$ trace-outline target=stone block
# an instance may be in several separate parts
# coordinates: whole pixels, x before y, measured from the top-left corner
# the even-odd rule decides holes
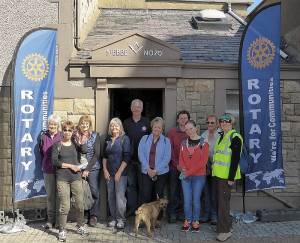
[[[201,104],[202,105],[214,105],[214,93],[212,92],[201,92],[200,98]]]
[[[298,175],[296,176],[286,176],[285,179],[286,184],[296,184],[294,185],[299,184],[299,179]]]
[[[67,116],[67,111],[56,111],[56,109],[53,113],[56,115],[57,115],[61,118],[61,122],[63,122],[67,120],[68,114]]]
[[[1,143],[0,144],[0,148],[3,149],[10,149],[11,147],[11,137],[9,136],[0,136],[0,141],[4,141]]]
[[[11,149],[8,149],[4,148],[6,149],[1,148],[0,151],[0,158],[3,159],[7,159],[11,157]]]
[[[0,132],[6,132],[10,131],[10,124],[6,122],[0,122]]]
[[[201,101],[199,100],[192,100],[192,106],[199,105],[201,105]]]
[[[200,79],[196,80],[196,81],[194,85],[194,89],[195,91],[204,92],[210,92],[214,91],[214,80],[209,80]]]
[[[294,138],[292,137],[282,137],[283,144],[284,143],[294,143]]]
[[[300,122],[300,116],[286,116],[286,118],[288,121],[295,122]]]
[[[282,111],[284,115],[294,115],[294,104],[283,104],[282,107]]]
[[[73,112],[73,103],[74,99],[55,99],[54,102],[54,110],[57,111],[64,111]]]
[[[293,135],[297,135],[296,134],[300,135],[300,122],[296,123],[297,122],[291,124],[291,130],[293,131]]]
[[[295,103],[294,108],[295,115],[300,115],[300,104],[296,104]]]
[[[185,96],[185,88],[177,88],[177,100],[185,100],[186,99]]]
[[[287,92],[300,92],[300,81],[285,81],[284,84],[284,91]]]
[[[0,102],[0,112],[3,113],[10,113],[10,104],[6,102]]]
[[[95,114],[95,104],[94,99],[75,99],[74,102],[74,107],[73,114],[79,114],[83,115],[88,114]],[[69,112],[68,114],[70,114]]]
[[[285,92],[281,93],[282,102],[285,104],[287,104],[291,103],[291,97],[290,93],[283,93]]]
[[[177,86],[180,87],[184,87],[193,86],[195,81],[193,80],[195,79],[179,79],[177,83]]]
[[[295,145],[294,143],[283,143],[282,147],[283,149],[292,150],[294,149]]]
[[[200,100],[200,93],[198,92],[186,92],[186,99],[196,100]]]
[[[284,131],[290,131],[291,127],[291,123],[289,122],[282,122],[281,125],[281,130]]]
[[[183,101],[177,101],[177,111],[184,110],[186,110],[190,112],[192,111],[191,108],[191,100],[185,100]]]
[[[291,103],[298,104],[300,103],[300,92],[298,93],[293,93],[289,94],[291,95]]]

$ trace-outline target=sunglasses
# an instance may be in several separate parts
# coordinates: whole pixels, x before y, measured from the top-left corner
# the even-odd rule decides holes
[[[207,121],[206,124],[215,124],[215,122],[211,122]]]
[[[67,132],[73,132],[73,130],[71,129],[65,129],[62,131]]]
[[[231,123],[231,120],[219,120],[219,123]]]

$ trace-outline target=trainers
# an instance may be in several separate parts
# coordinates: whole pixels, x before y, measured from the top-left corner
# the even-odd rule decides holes
[[[61,242],[65,242],[66,240],[66,231],[64,230],[60,230],[58,236],[58,240]]]
[[[199,221],[193,221],[192,224],[192,232],[199,232],[200,228],[200,224]]]
[[[191,225],[190,221],[186,220],[184,222],[181,230],[187,232],[185,231],[189,231],[191,226]]]
[[[227,240],[228,239],[232,236],[232,233],[230,232],[226,233],[220,233],[218,234],[216,240],[217,238],[217,240],[222,242]]]
[[[87,235],[88,233],[88,231],[85,226],[81,226],[77,228],[77,233],[81,235]]]
[[[122,219],[118,220],[117,221],[116,228],[119,229],[124,229],[125,224],[124,223]]]
[[[115,227],[116,226],[116,222],[117,221],[113,220],[109,222],[107,226],[110,227]]]
[[[94,227],[96,227],[97,223],[97,217],[95,216],[91,216],[91,217],[89,221],[89,226]]]

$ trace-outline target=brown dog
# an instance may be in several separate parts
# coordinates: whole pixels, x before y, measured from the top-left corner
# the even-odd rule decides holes
[[[168,200],[163,198],[155,201],[154,202],[146,203],[142,205],[136,210],[135,215],[136,213],[135,220],[135,233],[136,237],[138,233],[138,229],[141,222],[142,220],[145,224],[147,229],[147,233],[150,238],[152,235],[151,230],[151,226],[154,229],[157,223],[157,218],[161,210],[167,207],[168,201]]]

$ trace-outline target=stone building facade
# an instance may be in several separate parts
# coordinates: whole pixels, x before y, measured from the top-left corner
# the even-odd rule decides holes
[[[239,43],[243,28],[237,21],[227,15],[231,25],[230,29],[210,29],[196,30],[192,28],[189,22],[191,16],[196,15],[198,10],[212,8],[221,10],[226,8],[226,1],[152,1],[140,0],[136,1],[84,0],[51,0],[47,1],[31,1],[32,8],[41,15],[35,17],[41,21],[22,29],[22,34],[17,28],[10,31],[19,33],[13,42],[5,42],[13,51],[18,41],[26,31],[39,26],[57,27],[58,31],[58,63],[56,70],[54,112],[64,118],[77,122],[82,113],[92,115],[95,129],[102,134],[106,134],[108,121],[113,116],[118,115],[123,116],[127,115],[130,99],[140,95],[145,99],[145,108],[149,115],[161,115],[165,118],[167,129],[175,125],[176,112],[183,109],[189,110],[201,130],[205,129],[205,119],[208,114],[220,114],[227,110],[238,116],[238,92],[239,88],[238,73],[238,57]],[[300,165],[299,161],[300,123],[300,66],[298,62],[288,63],[283,62],[281,68],[282,121],[284,168],[285,168],[287,189],[264,192],[246,193],[246,210],[254,210],[260,208],[281,208],[287,205],[300,207]],[[0,55],[2,84],[0,94],[0,158],[1,162],[0,175],[0,203],[0,209],[11,209],[11,183],[10,104],[10,79],[4,77],[11,77],[9,62],[2,60]],[[246,16],[246,9],[251,1],[238,0],[232,1],[232,7],[240,16]],[[36,199],[17,203],[18,208],[45,207],[45,199]],[[235,209],[242,209],[240,185],[234,189],[232,202]],[[102,196],[105,201],[104,183],[102,183]],[[26,12],[23,22],[31,14]],[[36,10],[39,6],[44,6],[42,11]],[[11,60],[13,55],[4,54]],[[30,5],[20,6],[26,9]]]

